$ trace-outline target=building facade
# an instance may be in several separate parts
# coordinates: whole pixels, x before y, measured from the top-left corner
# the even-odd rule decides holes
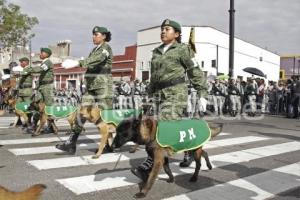
[[[215,75],[228,74],[229,70],[229,36],[228,34],[211,27],[205,26],[195,27],[195,44],[197,53],[195,54],[195,58],[206,75]],[[251,74],[244,72],[243,69],[247,67],[254,67],[259,69],[267,75],[267,80],[272,80],[276,81],[279,79],[280,67],[280,56],[274,53],[237,38],[235,38],[234,65],[234,78],[240,77],[245,81],[247,77],[251,77]],[[149,28],[138,31],[137,36],[137,42],[136,77],[140,79],[146,79],[150,73],[150,63],[153,49],[161,44],[160,35],[160,26]],[[188,43],[190,35],[191,27],[189,26],[182,26],[182,43]]]
[[[300,76],[300,55],[285,55],[287,56],[282,56],[280,59],[280,78],[283,79],[290,79],[292,75]]]
[[[125,54],[123,55],[117,55],[113,57],[112,69],[112,73],[114,81],[118,81],[122,79],[127,81],[130,80],[132,81],[135,80],[136,70],[136,57],[137,47],[136,45],[132,45],[125,48]]]

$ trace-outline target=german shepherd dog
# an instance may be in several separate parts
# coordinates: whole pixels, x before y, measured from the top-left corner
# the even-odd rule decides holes
[[[14,110],[16,117],[17,117],[15,121],[11,126],[12,127],[16,127],[18,120],[19,119],[21,119],[22,123],[24,122],[23,127],[25,126],[28,127],[30,126],[29,121],[29,119],[27,113],[23,112],[24,111],[14,109],[17,103],[17,98],[10,95],[4,98],[5,103]],[[22,120],[23,118],[23,122]]]
[[[162,166],[169,177],[168,182],[174,182],[174,177],[169,167],[169,160],[168,156],[170,156],[174,153],[172,149],[168,147],[162,147],[157,143],[156,138],[156,132],[158,121],[149,116],[141,115],[135,119],[125,120],[120,123],[116,130],[116,135],[113,142],[113,148],[119,148],[127,142],[131,141],[137,144],[142,145],[146,145],[146,149],[148,156],[152,157],[154,163],[151,171],[147,180],[140,189],[140,192],[135,195],[136,198],[142,198],[146,196],[148,192],[151,188],[155,181]],[[205,159],[208,167],[210,170],[212,167],[208,157],[207,151],[206,153],[201,147],[193,150],[193,154],[196,164],[195,171],[193,175],[190,179],[191,182],[197,182],[198,176],[200,170],[201,164],[200,160],[202,155]],[[216,127],[212,127],[212,125],[209,125],[211,130],[212,137],[216,136],[222,131],[223,125],[221,124]]]
[[[57,126],[56,126],[53,118],[45,113],[45,105],[43,102],[39,101],[36,102],[32,102],[30,105],[29,110],[34,111],[32,110],[38,111],[40,115],[39,120],[40,122],[37,128],[33,134],[31,135],[33,136],[37,136],[41,134],[42,129],[48,120],[49,125],[52,126],[53,130],[54,130],[54,134],[58,134],[58,130]],[[67,117],[67,120],[72,130],[76,117],[76,112],[74,112]]]
[[[95,107],[95,106],[90,105],[88,106],[82,106],[79,111],[80,118],[88,121],[95,124],[98,130],[101,135],[101,140],[98,149],[95,155],[91,158],[96,159],[100,157],[103,151],[107,143],[109,148],[112,146],[113,139],[113,133],[117,132],[116,131],[116,127],[115,124],[111,123],[105,123],[101,117],[101,110],[99,107]],[[77,120],[77,116],[76,119],[74,120]]]
[[[11,191],[4,187],[0,186],[0,200],[37,200],[39,199],[42,192],[46,187],[45,185],[41,184],[36,184],[25,190],[21,192],[17,192]]]

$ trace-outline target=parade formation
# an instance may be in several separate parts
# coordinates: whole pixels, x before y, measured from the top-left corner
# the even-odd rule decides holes
[[[160,44],[151,51],[150,77],[147,81],[137,79],[129,81],[122,78],[118,81],[114,81],[112,73],[113,53],[110,43],[119,33],[111,33],[110,28],[99,25],[94,26],[90,32],[94,47],[87,57],[79,60],[66,58],[60,64],[61,69],[70,69],[77,67],[86,68],[83,80],[84,88],[55,89],[54,65],[51,60],[52,49],[44,47],[40,48],[39,63],[32,63],[29,57],[22,57],[7,77],[3,74],[0,92],[1,120],[13,116],[13,123],[5,125],[5,129],[18,130],[23,139],[0,139],[0,146],[13,145],[17,140],[23,147],[7,150],[18,156],[28,156],[39,155],[39,159],[26,161],[30,166],[45,171],[61,167],[66,169],[58,176],[54,175],[57,184],[63,185],[69,190],[61,199],[80,199],[82,194],[105,191],[101,199],[121,199],[122,190],[130,192],[132,198],[200,199],[201,195],[207,199],[218,199],[224,194],[224,199],[239,199],[249,191],[256,193],[244,199],[268,199],[289,190],[299,191],[299,137],[294,134],[297,128],[285,128],[272,125],[269,118],[262,124],[254,120],[262,119],[265,115],[279,117],[285,120],[299,119],[300,85],[299,76],[293,76],[290,80],[268,81],[260,69],[244,69],[249,75],[246,80],[225,75],[206,75],[195,57],[196,49],[192,42],[182,43],[182,25],[173,19],[164,19],[160,26]],[[13,192],[7,187],[0,186],[0,200],[21,199],[39,199],[43,197],[42,192],[47,187],[47,180],[43,183],[34,181],[22,192]],[[98,171],[94,175],[72,178],[67,175],[78,171],[74,167],[90,166],[102,164],[106,167]],[[269,178],[274,173],[274,188],[264,190],[253,184],[266,181],[256,177],[255,169]],[[273,162],[277,169],[258,168],[265,157],[278,156]],[[234,131],[235,127],[250,126],[246,136],[239,135],[244,129],[238,128],[237,138],[225,138],[234,134],[225,132],[224,129]],[[236,182],[220,178],[222,172],[217,170],[229,170],[228,174],[237,178]],[[40,140],[51,142],[51,146],[25,146],[28,140],[29,145]],[[216,168],[216,175],[219,179],[213,180],[203,168],[210,170]],[[280,129],[282,133],[260,132],[260,128],[269,128],[275,131]],[[155,184],[161,185],[162,178],[169,184],[163,189],[156,189]],[[243,195],[233,198],[235,191],[234,186],[243,190]],[[57,153],[49,159],[42,160],[45,153]],[[97,140],[91,147],[81,140]],[[240,167],[245,174],[230,174]],[[86,156],[80,155],[83,149],[93,153]],[[288,162],[289,155],[294,156],[297,163]],[[189,188],[187,192],[171,185],[171,184]],[[121,188],[118,196],[113,196],[114,188]],[[250,163],[253,167],[243,167],[242,163]],[[189,174],[187,181],[179,176]],[[96,135],[88,135],[91,127]],[[282,179],[278,178],[275,172],[282,173]],[[138,157],[136,161],[129,159],[133,155]],[[81,199],[96,199],[92,195]],[[205,159],[205,166],[201,164],[201,158]],[[119,165],[127,160],[129,165]],[[73,192],[76,196],[69,196],[69,191]],[[34,176],[35,172],[31,171],[28,176]],[[162,168],[167,176],[161,175]],[[66,127],[62,130],[61,123]],[[262,146],[257,148],[254,143]],[[284,177],[285,172],[289,177]]]

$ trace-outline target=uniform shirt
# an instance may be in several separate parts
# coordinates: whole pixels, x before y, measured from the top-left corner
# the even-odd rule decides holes
[[[33,70],[31,66],[27,65],[29,66],[24,67],[22,72],[21,73],[21,77],[19,82],[20,88],[25,87],[32,86],[32,80],[33,82],[32,74],[32,70]]]
[[[187,45],[175,42],[163,53],[163,45],[159,46],[160,47],[154,49],[151,62],[151,76],[149,88],[149,94],[156,92],[155,86],[159,85],[162,83],[172,82],[172,81],[185,78],[186,73],[193,87],[197,90],[198,94],[203,97],[207,95],[207,88],[204,77],[203,78],[203,73],[200,68],[194,57],[194,53]]]
[[[79,61],[80,66],[82,67],[87,68],[85,79],[87,84],[86,85],[88,90],[92,90],[102,88],[107,88],[109,87],[112,94],[112,79],[110,69],[111,71],[112,64],[112,60],[113,56],[111,47],[106,43],[102,43],[104,44],[99,45],[92,50],[92,51],[86,59]]]
[[[49,84],[54,82],[53,65],[49,58],[45,58],[47,59],[44,59],[40,65],[40,66],[32,68],[34,73],[38,73],[40,74],[39,79],[39,85]]]

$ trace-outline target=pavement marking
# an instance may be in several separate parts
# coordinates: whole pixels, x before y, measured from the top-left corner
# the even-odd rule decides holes
[[[245,136],[247,137],[243,137],[224,139],[210,141],[205,145],[205,149],[217,148],[217,147],[234,145],[239,144],[249,143],[252,142],[268,140],[270,138],[263,137]],[[16,155],[30,155],[48,153],[52,153],[61,152],[53,146],[48,146],[44,147],[38,147],[22,148],[18,148],[8,149],[8,150]],[[85,144],[80,144],[79,147],[81,149],[85,149],[85,150],[97,148],[94,143],[89,143]],[[101,138],[101,136],[98,137]]]
[[[71,167],[84,165],[97,164],[103,164],[103,163],[99,161],[97,162],[93,160],[91,163],[90,158],[91,156],[86,156],[82,157],[60,158],[50,159],[36,160],[26,161],[30,164],[36,167],[37,169],[42,170],[58,168],[67,167]],[[242,137],[230,139],[224,139],[220,140],[210,141],[205,145],[205,149],[209,149],[213,148],[222,147],[239,144],[241,144],[267,140],[271,138],[259,137],[248,136],[246,137]],[[24,153],[34,153],[36,148],[30,148],[29,150],[25,150]],[[20,153],[19,154],[19,155],[24,152],[19,151],[21,150],[19,149],[13,151]],[[142,158],[145,156],[143,155],[137,158]],[[89,149],[89,145],[84,149]],[[118,160],[114,160],[110,162],[115,162]],[[100,161],[104,158],[100,157]],[[54,148],[50,148],[51,151]],[[45,153],[47,149],[43,152]]]
[[[7,150],[18,156],[23,155],[32,155],[48,153],[55,153],[64,152],[58,149],[53,145],[54,146],[37,147],[25,148],[21,148],[9,149]],[[79,149],[85,150],[86,149],[93,149],[98,148],[99,143],[81,143],[83,144],[78,144],[76,148]]]
[[[64,136],[62,137],[58,137],[40,138],[33,138],[25,139],[27,138],[22,139],[4,140],[0,140],[0,145],[11,145],[22,144],[39,143],[43,143],[56,142],[62,140],[66,140],[70,137],[68,136]],[[101,135],[100,134],[96,134],[94,135],[84,135],[80,136],[78,140],[95,139],[100,139],[101,137]]]
[[[214,186],[203,189],[198,190],[185,194],[179,195],[172,197],[164,199],[166,200],[198,200],[200,195],[204,199],[208,200],[223,199],[227,199],[236,200],[245,199],[262,200],[274,197],[275,195],[291,189],[299,187],[300,183],[300,162],[288,165],[274,169],[261,173],[243,178],[231,181],[223,184],[219,184]]]
[[[134,185],[141,181],[134,177],[129,170],[124,170],[116,172],[101,174],[91,175],[76,177],[61,179],[56,180],[74,193],[78,195],[86,193],[108,189],[113,189],[118,187]],[[295,151],[299,151],[300,142],[289,142],[285,143],[250,149],[244,150],[228,153],[212,156],[209,158],[215,167],[220,167],[224,166],[253,160]],[[175,162],[170,165],[174,176],[188,173],[190,174],[194,172],[194,168],[178,168],[179,162]],[[162,178],[166,178],[166,174],[160,174],[159,177]],[[297,172],[294,171],[289,173],[300,173],[300,170]],[[260,155],[260,151],[265,152]],[[202,169],[207,168],[203,165]],[[270,183],[271,185],[274,183]],[[199,194],[198,197],[199,200]]]

